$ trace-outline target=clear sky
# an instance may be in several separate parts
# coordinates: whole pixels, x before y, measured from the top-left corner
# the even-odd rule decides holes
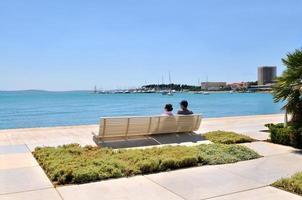
[[[302,46],[302,0],[296,0],[50,0],[46,1],[36,0],[2,0],[0,4],[0,90],[38,89],[55,90],[67,90],[92,89],[95,85],[104,89],[133,87],[149,83],[161,82],[162,77],[168,83],[168,72],[171,71],[172,82],[178,83],[197,84],[198,80],[205,81],[207,76],[209,81],[225,81],[229,82],[246,81],[254,81],[257,77],[257,67],[261,65],[277,65],[279,75],[284,68],[281,63],[281,58],[291,51]]]

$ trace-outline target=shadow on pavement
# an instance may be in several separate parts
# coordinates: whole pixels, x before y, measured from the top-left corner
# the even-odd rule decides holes
[[[138,138],[130,138],[118,140],[102,141],[98,141],[94,139],[95,143],[100,147],[121,148],[139,147],[146,146],[151,146],[165,144],[178,144],[188,142],[196,143],[201,141],[205,141],[206,140],[202,135],[194,133],[179,133],[175,134],[165,134],[155,135]]]

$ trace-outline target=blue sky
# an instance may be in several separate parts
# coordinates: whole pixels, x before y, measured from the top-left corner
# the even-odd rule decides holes
[[[134,87],[149,83],[161,82],[162,77],[168,82],[168,72],[171,71],[172,81],[178,83],[197,84],[198,80],[205,81],[207,76],[209,81],[223,81],[232,82],[257,80],[257,67],[261,65],[277,65],[279,75],[284,68],[281,63],[281,58],[291,51],[302,46],[302,28],[301,24],[302,14],[302,0],[296,0],[227,0],[114,0],[110,1],[100,0],[53,0],[49,1],[17,0],[0,1],[0,90],[38,89],[61,90],[91,89],[96,85],[104,89]]]

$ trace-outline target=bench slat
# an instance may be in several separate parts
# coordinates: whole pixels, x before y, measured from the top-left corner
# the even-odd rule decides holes
[[[101,118],[100,123],[99,133],[96,138],[111,138],[120,137],[143,136],[156,134],[173,133],[179,133],[196,131],[199,127],[202,119],[201,115],[193,114],[195,115],[187,115],[165,116],[151,116],[129,117],[117,117]]]

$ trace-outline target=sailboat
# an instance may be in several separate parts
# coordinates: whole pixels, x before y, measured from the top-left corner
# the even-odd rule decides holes
[[[162,90],[161,93],[163,95],[167,95],[169,93],[165,90]],[[164,85],[164,77],[162,75],[162,85]]]
[[[206,91],[203,92],[204,95],[209,95],[211,93],[207,92],[208,90],[208,76],[206,76]]]
[[[169,90],[168,91],[164,91],[163,90],[162,95],[166,95],[173,96],[173,94],[171,88],[171,75],[169,71]]]
[[[172,96],[173,94],[171,90],[171,87],[169,89],[169,93],[168,91],[167,95]],[[171,75],[169,70],[169,85],[171,86]]]

